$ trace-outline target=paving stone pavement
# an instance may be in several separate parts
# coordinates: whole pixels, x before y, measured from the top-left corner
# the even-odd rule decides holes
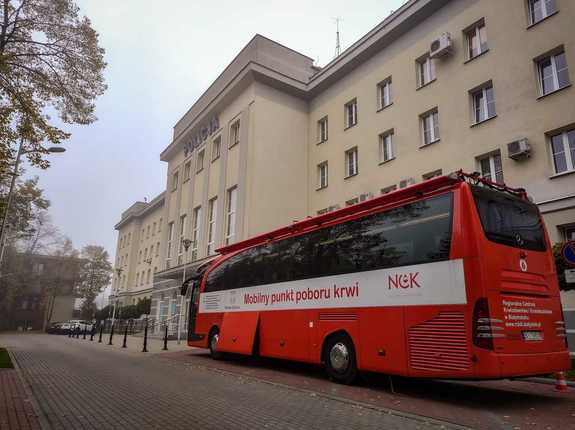
[[[40,429],[40,425],[28,394],[25,390],[23,385],[15,369],[0,369],[0,429],[15,430],[33,430]]]
[[[137,353],[59,336],[27,334],[23,335],[0,335],[0,341],[11,350],[37,401],[48,427],[54,429],[220,429],[257,428],[278,429],[401,429],[450,428],[449,424],[412,416],[403,416],[323,396],[319,394],[266,383],[239,375],[225,374],[187,366],[181,362],[161,359],[159,355]]]

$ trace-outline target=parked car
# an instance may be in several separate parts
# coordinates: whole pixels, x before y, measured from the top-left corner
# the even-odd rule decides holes
[[[62,328],[65,323],[61,322],[53,322],[55,323],[51,323],[49,327],[46,330],[47,333],[54,334],[63,334],[62,332],[63,328]],[[69,325],[68,328],[69,330]]]
[[[69,326],[68,330],[74,330],[79,329],[81,333],[85,330],[88,332],[92,331],[93,325],[91,322],[82,320],[71,320],[69,321],[68,322]]]

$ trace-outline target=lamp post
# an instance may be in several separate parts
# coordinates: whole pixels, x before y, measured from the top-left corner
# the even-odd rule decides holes
[[[113,289],[113,294],[115,289],[116,292],[118,291],[118,287],[121,281],[121,274],[124,268],[120,267],[116,269],[117,277],[118,281],[116,285],[116,287],[117,288]],[[114,302],[113,305],[112,322],[112,326],[114,325],[115,321],[117,299],[116,295],[113,295]]]
[[[184,248],[184,257],[183,274],[182,285],[185,283],[186,279],[187,252],[192,243],[191,239],[182,238],[182,245]],[[183,316],[184,303],[185,303],[183,294],[180,297],[180,311],[178,320],[178,324],[177,343],[180,344],[181,340],[182,314]]]
[[[30,153],[35,151],[24,150],[24,138],[21,137],[14,165],[14,169],[11,175],[12,175],[11,182],[2,221],[0,232],[0,266],[3,259],[5,246],[8,217],[13,197],[16,180],[18,176],[18,172],[20,161],[22,155]],[[62,147],[51,147],[46,150],[50,153],[61,153],[66,151],[66,149]]]

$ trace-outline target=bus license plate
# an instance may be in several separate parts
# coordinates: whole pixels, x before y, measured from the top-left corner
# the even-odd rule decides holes
[[[543,339],[543,333],[540,331],[524,331],[522,332],[523,336],[524,341],[542,341]]]

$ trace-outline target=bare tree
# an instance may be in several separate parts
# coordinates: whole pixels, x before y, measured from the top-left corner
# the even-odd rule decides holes
[[[111,278],[112,268],[107,251],[102,246],[92,245],[87,245],[82,250],[82,256],[85,260],[81,267],[78,288],[79,295],[84,299],[81,310],[83,318],[91,318],[96,310],[94,302],[97,296],[110,282]]]

